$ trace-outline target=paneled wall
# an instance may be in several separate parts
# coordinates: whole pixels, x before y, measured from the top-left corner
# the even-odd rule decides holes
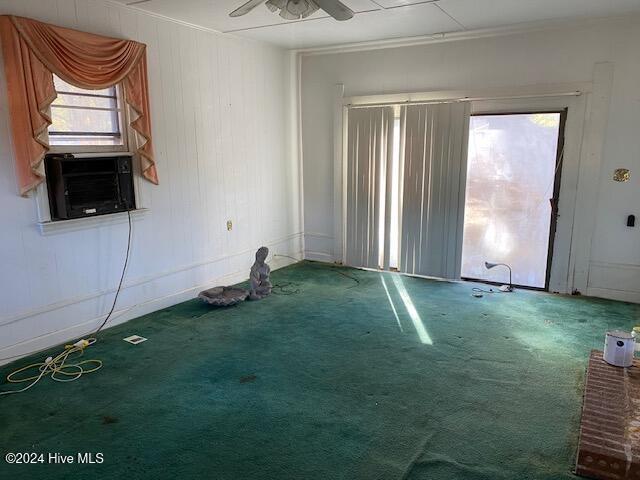
[[[101,0],[0,0],[0,13],[20,15],[90,32],[133,39],[147,44],[153,132],[160,182],[159,187],[140,181],[139,197],[149,212],[134,220],[131,258],[113,324],[194,297],[200,288],[247,279],[255,248],[267,244],[273,253],[300,256],[301,248],[298,167],[290,146],[289,53],[266,45],[184,25]],[[0,288],[0,359],[62,342],[91,331],[101,321],[111,305],[123,263],[127,237],[127,222],[43,236],[37,228],[36,199],[18,197],[8,122],[6,82],[0,74]],[[272,267],[284,264],[282,257],[274,259]],[[233,229],[227,232],[226,221],[233,221]]]
[[[597,21],[590,24],[508,35],[394,48],[306,55],[302,57],[302,129],[304,180],[305,253],[307,257],[328,261],[339,260],[334,253],[334,143],[334,108],[337,84],[343,84],[346,96],[438,91],[475,91],[492,88],[494,92],[521,87],[592,81],[596,64],[607,61],[614,67],[608,113],[586,142],[597,136],[603,145],[598,155],[601,167],[585,198],[595,208],[588,213],[591,225],[585,234],[588,252],[581,269],[587,272],[586,288],[580,287],[583,294],[640,302],[640,228],[626,228],[626,217],[630,214],[640,215],[640,136],[637,131],[640,114],[640,57],[636,51],[640,41],[640,20],[636,17]],[[613,170],[620,167],[629,168],[633,172],[629,183],[612,182]]]

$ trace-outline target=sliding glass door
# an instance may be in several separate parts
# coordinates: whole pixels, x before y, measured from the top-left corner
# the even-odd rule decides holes
[[[542,289],[547,289],[557,212],[564,118],[564,112],[520,114],[477,115],[470,118],[461,277],[507,284],[509,277],[508,269],[500,267],[487,269],[484,262],[507,264],[513,269],[513,284]]]
[[[396,270],[406,273],[444,278],[459,278],[465,165],[469,112],[468,102],[437,102],[435,103],[387,106],[353,107],[348,109],[345,156],[345,263],[352,266]]]

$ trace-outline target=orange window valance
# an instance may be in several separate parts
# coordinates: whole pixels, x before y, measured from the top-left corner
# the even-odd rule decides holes
[[[131,127],[139,134],[140,144],[137,150],[141,163],[141,170],[145,178],[157,185],[158,181],[152,145],[146,57],[146,45],[133,41],[107,37],[60,27],[21,17],[2,15],[0,19],[0,38],[4,60],[17,174],[21,194],[25,195],[43,181],[43,159],[48,150],[47,129],[51,123],[50,106],[56,97],[53,74],[71,84],[83,89],[102,89],[122,83],[125,100],[132,110]]]

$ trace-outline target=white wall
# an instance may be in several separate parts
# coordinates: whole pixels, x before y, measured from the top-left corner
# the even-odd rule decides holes
[[[454,90],[459,91],[592,81],[595,63],[611,62],[614,66],[612,91],[606,131],[595,132],[604,136],[601,171],[597,190],[590,188],[589,195],[597,207],[591,214],[596,219],[590,233],[592,239],[586,267],[589,273],[585,294],[615,298],[640,302],[640,227],[631,230],[624,225],[628,214],[640,215],[640,59],[637,50],[640,40],[640,21],[637,16],[560,29],[388,49],[302,56],[302,129],[304,180],[305,255],[310,258],[334,261],[333,119],[336,84],[344,84],[345,96]],[[610,180],[616,167],[631,168],[632,176],[629,183],[617,183]]]
[[[302,255],[298,171],[288,136],[291,121],[289,53],[263,44],[198,29],[99,0],[0,0],[0,13],[20,15],[86,31],[136,40],[147,44],[153,135],[160,182],[159,187],[143,181],[138,195],[150,212],[135,221],[130,265],[113,324],[194,297],[201,288],[246,279],[256,247],[267,244],[273,254]],[[0,83],[0,295],[0,359],[85,335],[98,325],[110,307],[123,263],[127,236],[127,222],[44,236],[37,229],[36,199],[18,197],[9,132],[6,87],[2,72]],[[226,219],[233,220],[233,231],[227,232]]]

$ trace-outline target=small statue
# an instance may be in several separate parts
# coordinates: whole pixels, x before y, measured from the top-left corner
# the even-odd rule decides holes
[[[272,285],[269,280],[270,272],[270,267],[265,262],[269,252],[268,247],[260,247],[256,253],[256,260],[250,271],[250,280],[251,286],[249,299],[254,300],[259,300],[269,295],[272,289]]]

